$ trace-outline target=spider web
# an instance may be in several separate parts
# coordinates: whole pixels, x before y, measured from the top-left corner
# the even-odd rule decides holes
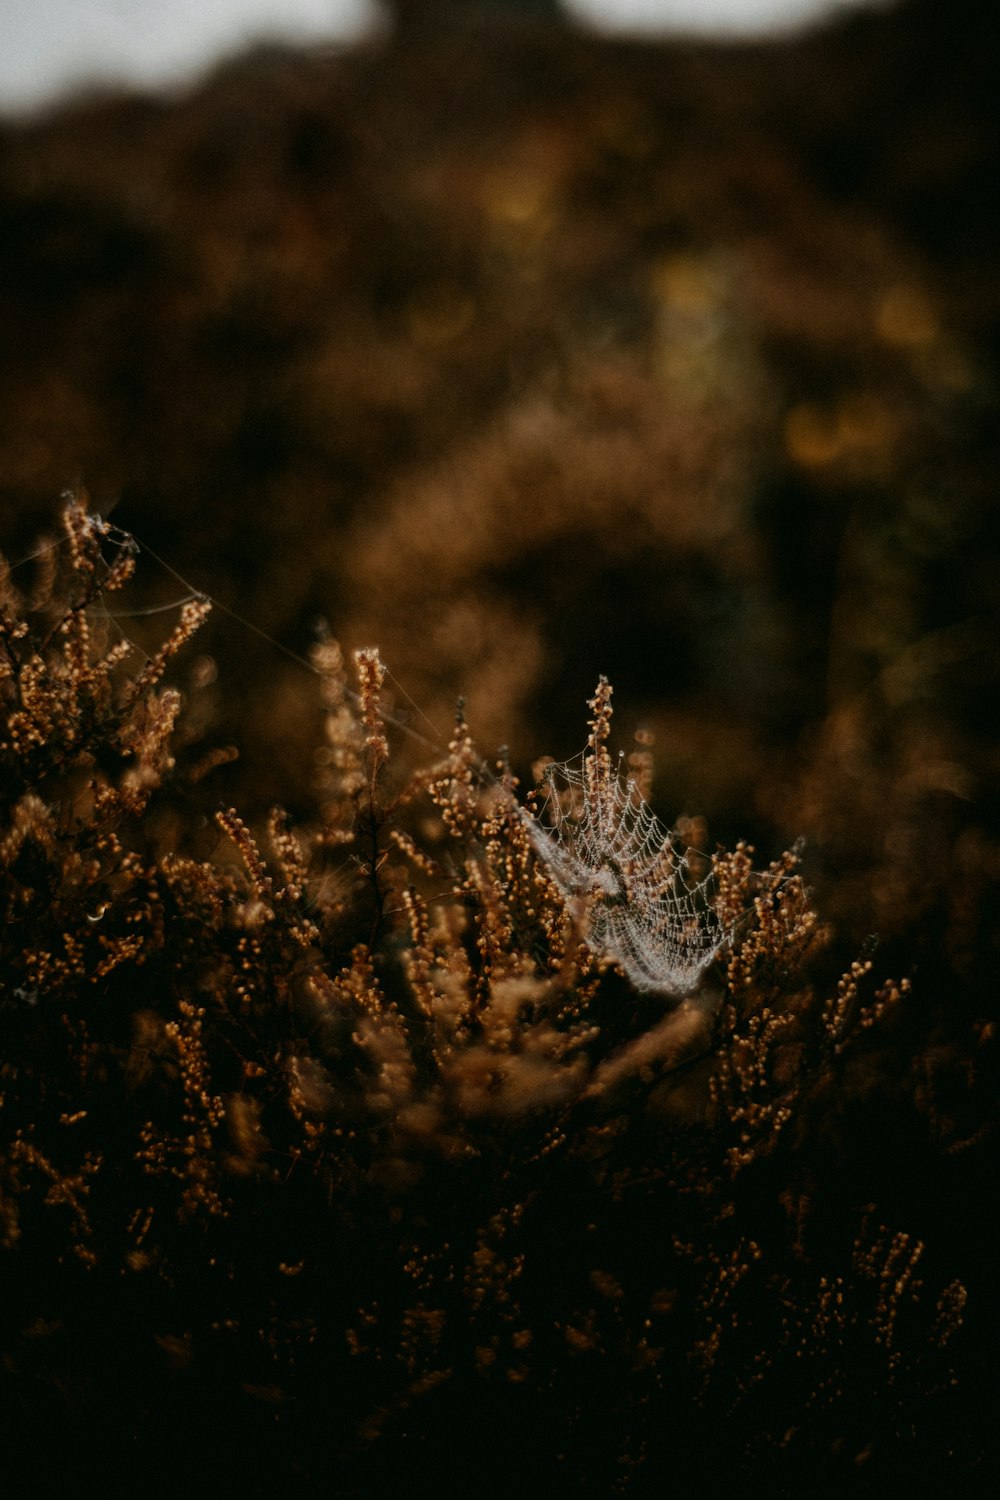
[[[714,909],[714,868],[709,857],[684,847],[675,834],[665,829],[648,807],[622,757],[616,768],[602,746],[563,763],[549,763],[536,794],[537,816],[527,815],[532,844],[567,903],[583,906],[587,945],[614,960],[637,990],[661,992],[678,998],[692,993],[729,936]]]

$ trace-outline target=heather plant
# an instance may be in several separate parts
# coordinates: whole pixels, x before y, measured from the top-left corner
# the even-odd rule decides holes
[[[795,1494],[821,1470],[836,1487],[958,1471],[971,1488],[985,1473],[986,1447],[969,1319],[983,1290],[975,1257],[865,1159],[872,1123],[903,1121],[936,1183],[943,1158],[919,1111],[888,1094],[883,1052],[907,1027],[910,979],[878,981],[870,954],[836,973],[794,850],[761,867],[746,844],[725,855],[659,842],[652,855],[672,899],[656,907],[642,973],[665,961],[662,984],[637,983],[623,916],[651,893],[648,745],[637,749],[626,794],[611,753],[611,688],[598,684],[580,781],[554,821],[540,791],[525,796],[506,763],[485,764],[460,711],[446,751],[404,772],[379,655],[319,640],[313,656],[324,720],[315,816],[296,825],[278,808],[259,830],[223,804],[208,856],[163,839],[192,813],[187,781],[211,773],[212,749],[193,768],[173,753],[185,706],[167,679],[210,606],[192,598],[157,648],[140,661],[115,620],[115,600],[136,565],[137,544],[70,497],[59,537],[2,574],[0,792],[0,1208],[4,1409],[15,1416],[11,1463],[31,1461],[39,1483],[99,1459],[104,1474],[170,1492],[197,1449],[199,1484],[269,1494],[284,1480],[316,1493],[356,1494],[448,1473],[453,1488],[502,1493],[516,1481],[567,1494],[657,1493],[679,1476],[712,1489],[734,1472]],[[697,962],[678,969],[675,952],[697,933]],[[924,1096],[924,1117],[940,1119],[943,1102]]]

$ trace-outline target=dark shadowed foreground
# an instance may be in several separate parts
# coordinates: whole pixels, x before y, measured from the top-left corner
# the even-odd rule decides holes
[[[375,651],[356,653],[357,693],[332,639],[313,652],[325,714],[324,801],[309,826],[272,811],[262,844],[232,808],[219,810],[211,859],[178,855],[188,797],[215,757],[179,766],[181,695],[161,684],[209,608],[191,600],[156,653],[133,674],[110,615],[136,564],[130,537],[68,504],[62,536],[5,582],[0,641],[3,901],[2,1080],[3,1379],[9,1462],[46,1487],[87,1467],[148,1493],[171,1493],[190,1470],[199,1485],[263,1494],[292,1479],[310,1493],[353,1494],[449,1472],[452,1494],[540,1481],[557,1494],[659,1493],[666,1473],[712,1484],[737,1471],[793,1494],[821,1467],[834,1487],[931,1477],[984,1486],[992,1454],[983,1382],[994,1287],[978,1203],[995,1102],[982,1066],[988,1023],[941,1036],[905,979],[876,981],[870,956],[837,975],[792,853],[757,871],[745,845],[713,858],[664,843],[658,856],[675,900],[659,907],[639,980],[615,939],[643,876],[618,817],[609,684],[595,693],[577,802],[563,804],[558,855],[539,806],[482,763],[461,719],[443,759],[399,780],[379,702],[385,671]],[[715,958],[693,995],[662,958],[697,944],[694,874]],[[631,757],[636,798],[649,774],[649,751]]]

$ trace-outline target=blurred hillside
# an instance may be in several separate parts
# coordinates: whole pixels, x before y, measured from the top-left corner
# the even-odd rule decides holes
[[[67,485],[77,482],[182,574],[297,652],[307,652],[321,616],[348,647],[377,642],[402,687],[445,737],[458,694],[485,751],[505,742],[522,771],[537,754],[579,749],[583,701],[599,671],[615,682],[623,732],[644,723],[656,730],[660,811],[707,816],[713,840],[748,835],[767,853],[804,834],[822,905],[855,944],[868,930],[948,980],[980,1014],[986,953],[995,963],[997,614],[1000,590],[994,516],[998,340],[996,40],[986,0],[914,0],[793,41],[739,46],[613,43],[547,20],[404,26],[394,38],[340,52],[250,54],[185,98],[102,97],[0,134],[0,504],[8,553],[26,549]],[[220,665],[208,738],[239,741],[242,757],[205,790],[254,814],[274,800],[308,812],[319,714],[314,682],[294,664],[217,615],[202,645]],[[147,562],[133,608],[176,598],[178,581]]]

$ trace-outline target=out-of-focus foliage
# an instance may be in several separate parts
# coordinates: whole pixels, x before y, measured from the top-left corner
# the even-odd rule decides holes
[[[493,1496],[527,1483],[557,1495],[660,1494],[666,1481],[715,1487],[737,1471],[751,1490],[800,1494],[820,1469],[839,1494],[907,1480],[987,1490],[993,1429],[981,1378],[996,1280],[975,1184],[988,1167],[994,1107],[985,1032],[936,1037],[907,979],[875,984],[871,958],[838,975],[791,853],[759,871],[744,844],[713,862],[719,927],[738,934],[697,993],[678,1003],[633,991],[606,955],[587,946],[587,898],[565,902],[535,844],[511,774],[489,775],[460,718],[444,758],[400,779],[381,705],[385,671],[376,651],[358,651],[356,694],[333,640],[314,651],[325,712],[324,773],[311,820],[296,827],[277,809],[259,838],[232,808],[217,811],[211,858],[180,856],[194,790],[218,758],[184,759],[179,693],[159,686],[207,610],[195,600],[143,666],[110,617],[136,560],[129,536],[68,502],[61,536],[3,579],[0,641],[0,1261],[5,1291],[0,1331],[6,1474],[27,1474],[36,1494],[84,1469],[148,1494],[171,1494],[194,1473],[200,1491],[358,1495],[435,1481]],[[592,699],[593,776],[613,779],[608,684]]]
[[[512,1476],[513,1451],[577,1454],[572,1483],[661,1485],[672,1459],[696,1481],[744,1460],[795,1494],[816,1488],[816,1466],[873,1486],[960,1453],[962,1482],[977,1483],[996,1307],[981,1207],[992,1164],[1000,853],[997,789],[997,56],[992,3],[913,0],[788,43],[735,48],[615,43],[538,23],[422,27],[337,54],[261,53],[230,65],[184,99],[99,98],[0,132],[0,509],[8,558],[26,556],[64,486],[82,478],[122,533],[87,524],[11,579],[4,668],[2,1011],[13,1293],[4,1310],[14,1417],[114,1449],[119,1420],[146,1456],[175,1451],[174,1419],[257,1457],[322,1482],[317,1432],[347,1484],[379,1484],[399,1457]],[[760,963],[753,998],[666,1017],[610,973],[544,968],[554,908],[515,826],[481,801],[463,731],[445,749],[458,695],[490,756],[502,741],[524,785],[534,756],[580,749],[579,707],[602,671],[658,746],[653,805],[705,849],[746,836],[769,855],[799,839],[830,945]],[[381,701],[411,728],[371,786],[379,729],[362,721],[322,615],[350,653],[377,640],[391,669]],[[859,976],[836,985],[858,952],[913,990],[841,1055],[829,1029]],[[154,553],[220,603],[161,688],[163,606],[187,592]],[[488,1014],[451,1082],[425,1009],[459,1004],[471,985]],[[664,1060],[713,1015],[712,1048],[766,1010],[725,1071],[717,1053],[663,1081]],[[44,563],[100,543],[105,561],[87,577],[47,579]],[[225,614],[228,607],[315,664],[321,684]],[[481,976],[499,953],[529,966],[495,996]],[[741,1101],[758,1046],[776,1058]],[[131,579],[127,534],[148,549]],[[146,656],[115,659],[122,630]],[[909,1309],[887,1327],[889,1287]],[[519,1062],[497,1083],[494,1050]],[[383,668],[366,657],[370,705]],[[193,595],[182,635],[206,612]]]
[[[302,652],[323,614],[350,648],[377,639],[398,678],[434,722],[446,726],[460,692],[486,745],[508,744],[521,766],[545,743],[561,756],[575,749],[577,705],[603,670],[656,730],[666,815],[711,810],[714,832],[780,843],[805,835],[838,914],[888,932],[916,912],[915,935],[978,839],[989,862],[997,834],[968,809],[996,775],[997,559],[993,534],[997,371],[995,30],[991,4],[913,1],[789,43],[735,47],[620,44],[545,25],[420,29],[335,55],[266,53],[233,64],[184,99],[105,98],[0,134],[0,318],[0,500],[13,544],[30,541],[64,485],[82,477],[103,506],[202,587]],[[222,677],[221,736],[241,739],[229,793],[248,809],[285,797],[313,742],[312,702],[294,667],[262,652],[249,662],[220,617],[206,641],[238,658]]]

